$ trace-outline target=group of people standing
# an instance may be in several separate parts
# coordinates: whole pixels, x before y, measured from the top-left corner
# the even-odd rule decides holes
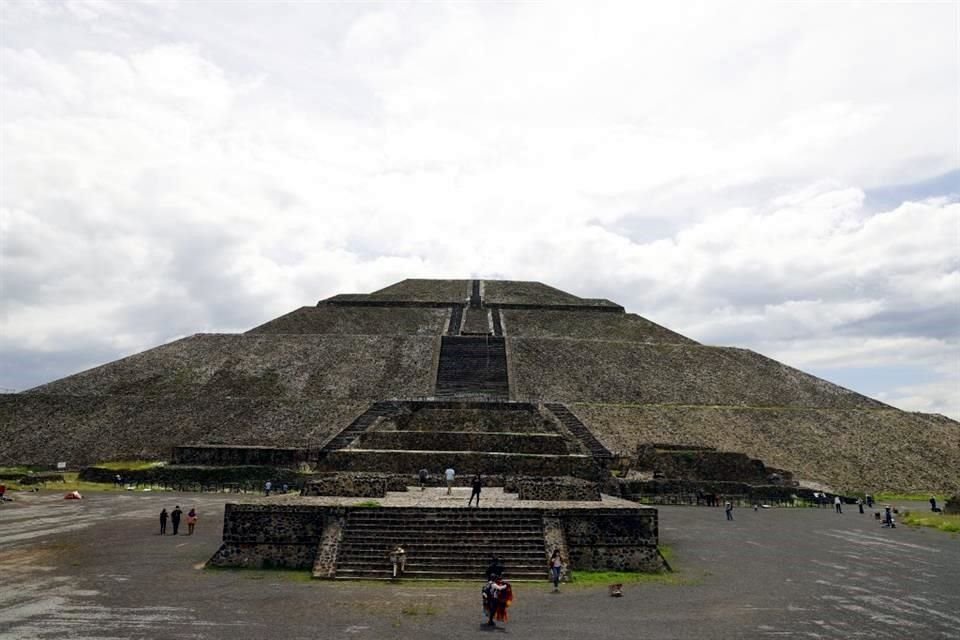
[[[172,535],[178,535],[182,517],[182,510],[178,504],[172,512],[167,512],[166,508],[163,508],[159,515],[160,521],[160,535],[166,535],[168,518],[172,526]],[[196,524],[198,520],[198,516],[195,508],[191,508],[186,517],[186,522],[188,529],[187,535],[193,535]]]

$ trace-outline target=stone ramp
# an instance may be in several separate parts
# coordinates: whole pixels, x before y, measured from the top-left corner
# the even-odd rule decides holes
[[[511,580],[545,580],[547,576],[542,512],[535,509],[482,508],[464,508],[424,509],[382,508],[353,509],[347,515],[339,545],[335,577],[339,579],[391,579],[390,551],[398,544],[404,547],[407,556],[405,579],[482,580],[493,555],[499,556],[506,569],[506,577]]]

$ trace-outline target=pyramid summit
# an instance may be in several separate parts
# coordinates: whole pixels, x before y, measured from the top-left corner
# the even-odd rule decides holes
[[[362,435],[373,444],[377,407],[410,413],[433,401],[434,419],[511,422],[518,431],[527,428],[509,407],[545,406],[576,435],[585,455],[631,457],[644,443],[711,448],[746,454],[805,479],[843,490],[956,490],[960,484],[960,423],[940,416],[905,412],[742,348],[704,345],[602,299],[582,298],[536,281],[408,279],[367,294],[340,294],[300,308],[239,334],[197,334],[20,393],[0,396],[0,433],[6,463],[48,465],[64,459],[77,466],[118,459],[168,459],[175,448],[195,445],[335,451],[347,469],[376,471],[388,461],[370,452],[347,459],[341,450]],[[477,437],[476,452],[503,445],[503,439]],[[555,446],[545,435],[529,441]],[[462,410],[444,414],[451,402]]]

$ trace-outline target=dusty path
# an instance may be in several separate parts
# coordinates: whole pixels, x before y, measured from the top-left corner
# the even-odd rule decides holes
[[[567,587],[552,595],[547,585],[520,584],[508,629],[491,632],[480,627],[479,584],[441,584],[419,585],[308,581],[302,573],[206,571],[196,569],[219,545],[224,498],[210,495],[92,493],[82,503],[63,501],[58,494],[18,495],[18,503],[0,506],[0,638],[204,638],[232,640],[251,638],[416,638],[420,640],[478,637],[493,633],[533,639],[594,638],[615,639],[846,638],[960,638],[960,538],[932,530],[882,529],[869,517],[823,509],[738,511],[734,523],[725,522],[721,509],[672,507],[661,508],[661,539],[671,547],[685,584],[627,585],[623,599],[610,599],[604,589]],[[159,509],[198,506],[201,518],[196,536],[157,536]]]

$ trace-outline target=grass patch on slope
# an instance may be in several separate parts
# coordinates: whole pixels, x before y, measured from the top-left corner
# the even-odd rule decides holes
[[[932,528],[951,533],[960,533],[960,514],[940,514],[934,513],[924,514],[908,513],[901,515],[901,522],[909,526],[926,527]]]
[[[928,493],[915,493],[911,494],[889,493],[879,493],[874,496],[874,502],[927,502],[932,497],[936,497],[938,505],[943,505],[945,498],[933,492]]]
[[[121,471],[125,471],[144,470],[165,465],[165,463],[160,461],[134,460],[128,460],[124,461],[112,461],[99,463],[93,466],[106,469]]]

